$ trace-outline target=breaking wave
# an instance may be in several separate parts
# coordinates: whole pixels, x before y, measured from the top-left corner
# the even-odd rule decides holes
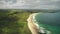
[[[43,33],[50,34],[52,33],[48,30],[45,30],[47,29],[43,27],[38,25],[37,23],[38,23],[35,18],[36,15],[40,13],[34,13],[33,15],[33,19],[32,19],[34,24],[36,25],[39,30],[39,32],[45,34]]]

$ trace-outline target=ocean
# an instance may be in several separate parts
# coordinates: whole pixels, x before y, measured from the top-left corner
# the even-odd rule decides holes
[[[57,13],[35,13],[35,14],[33,18],[34,23],[38,25],[37,26],[39,30],[39,32],[49,34],[60,34],[60,12],[55,12]]]

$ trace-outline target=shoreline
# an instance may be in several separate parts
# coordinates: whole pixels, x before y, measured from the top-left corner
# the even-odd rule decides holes
[[[39,29],[38,31],[37,27],[33,22],[33,15],[35,14],[31,14],[28,19],[27,22],[28,20],[28,27],[30,30],[32,34],[39,34]]]
[[[38,25],[36,20],[35,17],[38,13],[34,13],[34,14],[29,15],[29,17],[27,21],[28,21],[28,27],[32,33],[33,34],[45,33],[50,34],[51,32],[47,30],[45,29],[47,28],[41,27]]]

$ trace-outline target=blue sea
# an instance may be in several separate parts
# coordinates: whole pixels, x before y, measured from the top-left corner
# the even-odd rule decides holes
[[[46,32],[46,34],[60,34],[60,12],[55,12],[57,13],[37,13],[35,16],[35,22],[34,23],[38,24],[37,28],[38,26],[40,29],[40,30],[42,29],[40,27],[45,28]],[[48,33],[49,30],[51,33]]]

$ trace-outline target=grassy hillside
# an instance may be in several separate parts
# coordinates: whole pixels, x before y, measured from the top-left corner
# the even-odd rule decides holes
[[[28,11],[23,12],[21,9],[21,11],[15,10],[0,10],[0,34],[31,34],[30,30],[29,30],[27,25],[27,21],[26,21],[28,17],[32,12],[28,12]]]

